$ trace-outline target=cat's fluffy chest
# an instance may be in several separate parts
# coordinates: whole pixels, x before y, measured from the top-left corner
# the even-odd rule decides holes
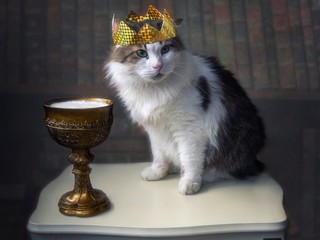
[[[130,110],[132,119],[140,124],[144,125],[157,126],[165,125],[167,126],[174,123],[178,120],[184,116],[186,111],[194,112],[193,109],[195,108],[196,96],[193,94],[191,89],[186,88],[181,90],[176,96],[171,96],[171,98],[163,96],[159,96],[159,94],[153,93],[145,94],[141,94],[137,97],[132,105]]]
[[[157,105],[152,101],[148,101],[150,102],[141,102],[140,104],[136,104],[131,110],[131,115],[132,119],[140,124],[145,125],[153,125],[160,121],[164,121],[167,117],[165,113],[167,112],[170,107],[166,105],[168,104],[162,105]]]

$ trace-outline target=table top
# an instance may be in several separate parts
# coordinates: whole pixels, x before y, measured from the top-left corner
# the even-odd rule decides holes
[[[60,176],[43,189],[40,195],[38,204],[28,223],[28,230],[33,233],[79,233],[131,236],[182,236],[202,234],[261,231],[281,231],[285,229],[287,218],[282,204],[283,198],[283,192],[280,186],[266,173],[247,180],[223,180],[203,186],[199,193],[185,196],[178,193],[178,187],[179,175],[170,175],[159,181],[145,181],[140,178],[140,173],[149,163],[125,163],[123,164],[91,164],[92,171],[90,176],[93,187],[104,191],[110,200],[112,205],[110,210],[95,216],[85,218],[65,216],[59,212],[57,204],[61,195],[73,188],[74,179],[71,166],[65,169]]]

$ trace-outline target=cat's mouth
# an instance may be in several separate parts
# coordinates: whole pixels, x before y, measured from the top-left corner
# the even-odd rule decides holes
[[[157,81],[161,80],[164,76],[164,74],[159,73],[151,78],[156,81]]]

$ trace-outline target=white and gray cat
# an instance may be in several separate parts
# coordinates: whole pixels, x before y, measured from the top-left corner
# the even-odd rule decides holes
[[[227,70],[213,57],[203,57],[191,54],[186,49],[178,36],[168,40],[145,45],[123,46],[118,45],[114,46],[105,67],[108,79],[129,112],[133,121],[144,127],[149,136],[153,157],[152,165],[141,172],[142,179],[151,181],[162,179],[170,172],[178,170],[181,174],[178,189],[181,194],[192,194],[199,191],[203,182],[211,182],[218,178],[225,177],[233,177],[241,179],[259,174],[264,168],[263,164],[256,159],[257,154],[264,144],[265,136],[263,123],[255,107],[232,74]]]

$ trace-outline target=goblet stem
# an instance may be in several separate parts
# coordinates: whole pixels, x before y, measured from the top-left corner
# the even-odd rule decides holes
[[[73,149],[71,154],[68,157],[69,161],[72,163],[74,167],[72,172],[75,176],[75,181],[73,190],[64,194],[60,199],[59,204],[58,204],[60,212],[66,215],[79,216],[89,216],[108,210],[110,206],[109,200],[105,194],[99,189],[93,189],[91,183],[89,175],[92,169],[88,165],[92,160],[93,162],[94,155],[90,153],[90,149]]]
[[[91,171],[91,168],[88,167],[88,165],[82,165],[74,164],[74,168],[73,168],[72,172],[75,176],[74,191],[76,193],[82,193],[87,192],[92,190],[92,187],[89,175]]]
[[[74,192],[77,193],[82,193],[93,190],[92,189],[91,183],[90,180],[89,175],[91,172],[91,168],[87,165],[94,160],[94,156],[89,149],[73,149],[71,154],[68,157],[69,161],[73,164],[74,167],[72,172],[75,176]]]

